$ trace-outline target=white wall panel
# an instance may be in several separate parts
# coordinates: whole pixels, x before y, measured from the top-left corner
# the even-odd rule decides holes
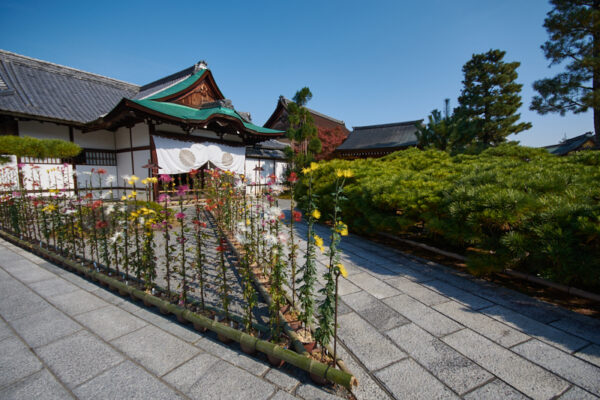
[[[69,131],[67,126],[47,122],[43,123],[38,121],[18,121],[19,136],[28,136],[41,139],[59,139],[69,141]]]

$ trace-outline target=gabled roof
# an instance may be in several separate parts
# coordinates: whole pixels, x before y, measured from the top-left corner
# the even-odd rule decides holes
[[[401,148],[417,145],[418,141],[416,134],[417,128],[415,126],[424,120],[416,120],[403,122],[384,124],[355,127],[348,137],[335,151],[344,151]]]
[[[551,153],[557,155],[565,155],[571,152],[581,150],[585,148],[590,148],[589,144],[595,144],[595,135],[591,132],[587,132],[583,134],[566,140],[565,140],[558,144],[544,147]],[[588,147],[585,146],[589,141]]]
[[[95,119],[111,110],[122,98],[134,96],[140,88],[136,85],[52,63],[24,56],[0,49],[0,112],[10,113],[19,116],[32,116],[47,120],[71,123],[79,125]]]
[[[185,123],[199,125],[203,125],[215,119],[224,119],[235,122],[240,129],[256,135],[277,137],[281,136],[284,132],[258,126],[246,121],[235,109],[223,106],[218,104],[231,104],[227,102],[220,102],[207,104],[208,107],[199,108],[194,108],[179,104],[174,103],[157,101],[148,99],[135,100],[123,99],[106,117],[99,119],[104,122],[118,119],[122,109],[137,110],[147,115],[180,123]]]
[[[284,131],[289,128],[288,113],[288,105],[293,102],[283,96],[280,96],[277,103],[276,108],[264,125],[265,127]],[[314,120],[317,127],[332,129],[339,127],[347,134],[348,130],[345,125],[344,121],[339,120],[311,109],[307,108]]]

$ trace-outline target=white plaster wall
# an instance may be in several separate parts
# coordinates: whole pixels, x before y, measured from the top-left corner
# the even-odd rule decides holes
[[[48,122],[43,123],[38,121],[18,121],[19,136],[28,136],[41,139],[61,139],[69,142],[69,131],[67,126],[60,125]]]
[[[144,123],[140,123],[135,125],[132,129],[133,147],[148,146],[150,145],[149,132],[149,126]]]
[[[118,172],[117,167],[113,166],[99,166],[78,165],[76,168],[78,179],[77,177],[78,188],[85,188],[90,186],[94,188],[102,187],[106,187],[111,186],[106,183],[106,178],[110,175],[115,176],[113,177],[118,178]],[[100,168],[105,169],[106,174],[101,175],[101,183],[99,181],[99,175],[96,173],[92,173],[92,168],[94,171]],[[122,186],[118,179],[112,184],[115,186]]]
[[[18,184],[17,165],[15,156],[10,156],[10,160],[7,164],[0,165],[0,183],[2,186],[2,190],[14,190],[18,189]],[[8,185],[10,186],[3,186]]]
[[[52,189],[64,190],[73,188],[73,169],[71,164],[26,164],[22,166],[24,188],[28,190],[41,189],[45,190]],[[34,185],[35,182],[41,186]]]
[[[263,184],[267,184],[269,180],[269,175],[276,173],[273,160],[267,160],[250,158],[246,158],[245,165],[246,175],[248,182],[252,183]],[[259,173],[253,170],[258,166],[263,167],[263,171]]]
[[[130,147],[129,138],[129,129],[124,127],[121,127],[115,131],[115,137],[116,149],[123,149],[128,148]]]
[[[84,133],[74,128],[74,142],[78,145],[83,148],[115,150],[115,140],[114,133],[106,130],[95,131]]]

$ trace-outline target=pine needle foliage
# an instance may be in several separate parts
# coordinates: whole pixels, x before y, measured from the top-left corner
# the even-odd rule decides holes
[[[468,267],[478,275],[509,268],[517,269],[559,282],[593,290],[600,290],[600,185],[600,152],[586,151],[563,157],[553,156],[543,149],[526,148],[512,144],[503,144],[476,155],[451,155],[444,151],[411,149],[394,153],[380,159],[338,160],[321,163],[313,178],[313,190],[321,199],[321,208],[324,213],[332,214],[335,171],[339,169],[351,169],[356,177],[343,189],[348,199],[341,207],[350,229],[370,236],[380,232],[408,235],[468,254]],[[298,199],[306,193],[306,181],[297,186]]]

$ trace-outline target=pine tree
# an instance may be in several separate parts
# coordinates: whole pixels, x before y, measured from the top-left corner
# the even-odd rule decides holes
[[[318,136],[318,131],[311,114],[305,106],[312,98],[312,94],[307,86],[296,92],[293,98],[293,102],[288,105],[288,116],[290,125],[288,130],[286,136],[292,140],[293,147],[298,146],[294,151],[300,153],[295,156],[294,165],[301,167],[314,160],[314,155],[321,152],[322,146]]]
[[[445,99],[445,113],[443,117],[441,112],[437,109],[432,111],[428,118],[428,122],[425,126],[420,120],[416,125],[417,130],[416,134],[421,148],[434,148],[455,153],[461,153],[470,147],[474,147],[474,143],[476,133],[471,124],[457,111],[450,115],[449,106],[449,99]]]
[[[547,15],[544,25],[550,37],[541,47],[551,66],[567,62],[566,71],[558,74],[552,78],[541,79],[533,83],[533,87],[540,95],[533,98],[530,108],[541,114],[556,112],[563,116],[567,111],[575,113],[585,112],[591,107],[594,111],[594,127],[596,138],[596,143],[600,143],[600,0],[550,0],[553,8]]]
[[[529,122],[517,123],[521,115],[516,112],[522,104],[520,93],[522,85],[515,82],[518,76],[516,70],[519,66],[520,62],[503,62],[505,52],[500,50],[491,50],[482,54],[474,54],[471,59],[463,66],[464,79],[462,92],[458,99],[460,104],[458,111],[471,123],[476,131],[478,141],[485,145],[496,145],[506,141],[507,136],[532,128]]]

